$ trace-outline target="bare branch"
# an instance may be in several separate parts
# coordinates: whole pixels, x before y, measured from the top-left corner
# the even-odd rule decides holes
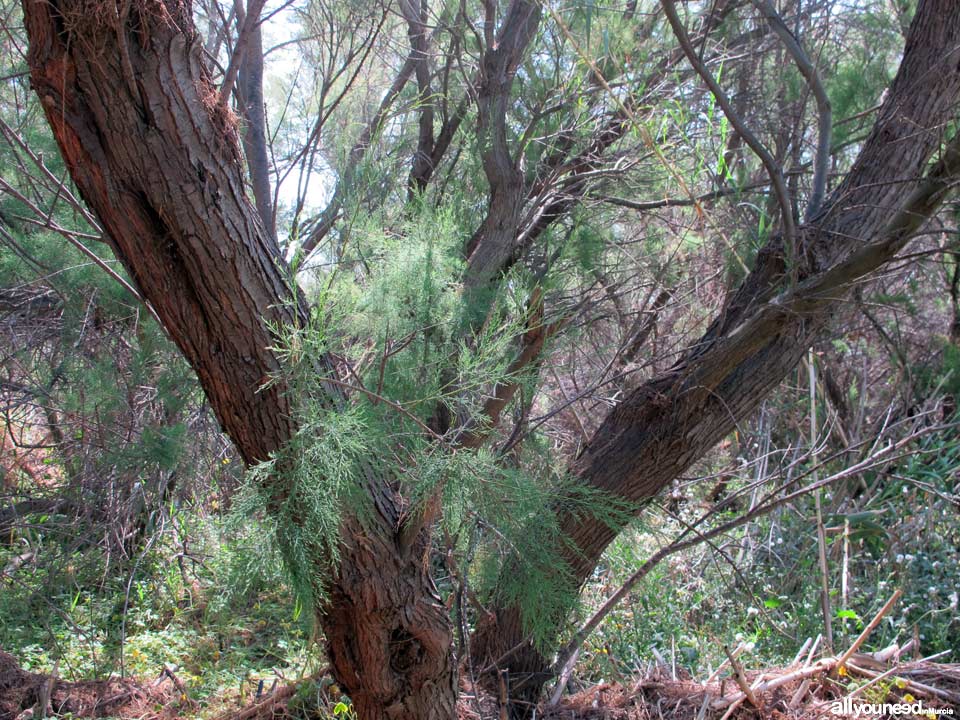
[[[804,218],[809,221],[819,212],[825,195],[831,148],[832,114],[831,104],[816,67],[811,61],[799,41],[788,28],[769,0],[753,0],[754,5],[761,11],[773,30],[780,38],[813,92],[818,108],[818,136],[817,151],[814,163],[813,187]]]
[[[770,177],[774,192],[780,208],[784,234],[784,241],[792,271],[796,271],[796,229],[793,216],[792,206],[781,168],[763,144],[753,133],[735,110],[723,90],[692,45],[682,22],[677,12],[674,0],[661,0],[661,4],[678,41],[691,64],[709,88],[730,123],[760,160]]]

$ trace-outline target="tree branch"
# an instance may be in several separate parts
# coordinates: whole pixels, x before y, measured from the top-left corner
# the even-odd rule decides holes
[[[254,30],[259,25],[261,13],[266,0],[251,0],[245,17],[240,20],[241,24],[236,43],[219,92],[219,104],[222,108],[226,108],[241,66],[246,49]]]
[[[769,0],[753,0],[754,5],[761,11],[773,30],[781,40],[813,92],[818,108],[818,140],[814,168],[813,186],[805,214],[805,218],[808,222],[819,212],[825,195],[831,150],[832,114],[831,104],[816,67],[810,60],[799,41],[788,28]]]
[[[795,272],[796,252],[796,229],[793,216],[792,206],[781,168],[766,148],[754,134],[735,110],[723,90],[692,45],[685,29],[677,13],[674,0],[661,0],[661,4],[677,39],[692,66],[708,87],[730,123],[760,160],[768,174],[781,212],[781,219],[791,272]]]

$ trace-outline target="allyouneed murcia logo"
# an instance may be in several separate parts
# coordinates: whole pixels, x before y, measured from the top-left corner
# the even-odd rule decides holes
[[[833,702],[830,709],[834,715],[902,716],[918,716],[933,719],[947,716],[951,716],[955,713],[952,708],[936,707],[927,707],[922,701],[893,703],[870,703],[854,701],[849,696],[840,701]]]

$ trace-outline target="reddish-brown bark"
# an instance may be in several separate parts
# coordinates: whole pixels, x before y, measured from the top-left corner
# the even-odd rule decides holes
[[[270,326],[302,320],[305,311],[291,290],[286,268],[245,189],[237,129],[206,69],[188,5],[174,0],[124,0],[120,5],[84,0],[23,0],[32,80],[74,182],[103,225],[112,248],[196,372],[218,418],[248,464],[264,460],[283,447],[296,431],[282,383],[263,388],[266,379],[280,369]],[[958,176],[956,148],[930,184],[920,180],[960,97],[960,6],[953,0],[921,0],[901,69],[860,158],[818,218],[800,231],[796,291],[785,288],[784,250],[774,241],[760,255],[755,269],[705,335],[673,369],[632,392],[605,419],[572,469],[584,482],[634,502],[651,497],[708,450],[779,383],[822,329],[849,282],[889,260],[938,204],[945,180]],[[318,610],[335,673],[363,719],[451,718],[455,715],[456,676],[450,620],[434,590],[425,558],[428,527],[401,542],[400,505],[393,483],[369,467],[366,482],[373,510],[363,521],[345,520],[342,551],[335,567],[319,552],[316,570],[328,576],[327,599]],[[490,185],[489,214],[469,248],[467,291],[487,289],[515,257],[524,192],[519,157],[508,148],[505,117],[513,76],[539,25],[540,4],[514,0],[506,11],[500,32],[484,53],[477,96],[483,167]],[[544,661],[526,644],[520,612],[507,606],[478,631],[473,645],[478,667],[498,664],[512,671],[511,689],[532,698],[543,679]],[[616,530],[588,518],[563,517],[562,529],[575,548],[567,558],[577,580],[587,578]],[[318,372],[331,372],[327,359],[317,358]],[[897,212],[911,195],[910,213]],[[562,214],[569,204],[549,206]]]
[[[102,224],[112,248],[195,371],[219,420],[248,464],[264,460],[284,446],[295,430],[282,383],[264,387],[269,376],[279,370],[270,323],[293,323],[304,317],[304,309],[291,291],[285,265],[245,190],[236,121],[221,103],[204,63],[188,5],[171,0],[135,0],[118,12],[115,5],[79,0],[24,0],[24,14],[30,41],[29,61],[32,81],[75,184]],[[451,626],[422,560],[422,553],[402,552],[396,537],[399,507],[390,483],[370,470],[368,480],[373,509],[362,525],[345,518],[340,562],[333,568],[321,552],[316,558],[316,574],[331,577],[325,586],[329,599],[317,609],[336,675],[363,718],[417,719],[454,717],[456,692]],[[318,373],[331,371],[325,359],[319,358]],[[270,493],[283,497],[282,485]]]

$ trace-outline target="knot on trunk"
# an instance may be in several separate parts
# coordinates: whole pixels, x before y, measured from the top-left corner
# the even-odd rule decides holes
[[[391,632],[390,639],[390,665],[392,669],[400,673],[405,673],[423,661],[423,648],[420,642],[404,628],[398,627]]]

